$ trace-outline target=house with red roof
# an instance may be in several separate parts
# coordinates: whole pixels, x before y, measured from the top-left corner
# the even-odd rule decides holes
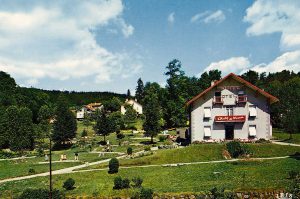
[[[213,82],[210,87],[188,101],[186,105],[189,111],[190,125],[190,132],[191,142],[200,141],[205,141],[209,142],[238,139],[244,141],[248,141],[260,139],[264,139],[269,140],[272,136],[272,126],[270,118],[270,104],[280,101],[277,98],[250,83],[238,76],[230,72],[230,74],[218,81]]]

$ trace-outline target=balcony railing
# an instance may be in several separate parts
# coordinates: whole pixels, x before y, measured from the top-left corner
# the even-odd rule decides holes
[[[247,101],[247,95],[240,95],[242,96],[238,96],[237,101],[237,103],[246,103]]]
[[[223,100],[221,96],[214,96],[213,103],[216,104],[223,104]]]

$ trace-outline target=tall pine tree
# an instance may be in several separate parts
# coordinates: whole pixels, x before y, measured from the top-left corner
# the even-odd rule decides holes
[[[143,125],[143,127],[145,131],[145,135],[151,137],[151,143],[153,143],[153,138],[158,134],[161,129],[162,124],[161,119],[162,121],[162,112],[159,101],[159,97],[155,87],[150,85],[149,91],[145,96],[143,109],[145,117],[145,121]]]
[[[145,87],[144,89],[144,84],[141,78],[139,78],[137,82],[137,85],[135,93],[135,97],[139,103],[143,103],[142,102],[144,98],[144,91]]]
[[[33,148],[34,138],[34,132],[32,120],[32,112],[27,108],[19,108],[15,106],[11,106],[7,108],[5,115],[7,135],[9,135],[9,148],[14,151],[23,151],[26,149],[31,149]]]
[[[66,99],[62,96],[60,96],[58,100],[57,106],[55,112],[55,120],[53,126],[52,140],[57,144],[64,144],[76,136],[77,124],[77,122],[74,115],[69,109],[67,105]]]

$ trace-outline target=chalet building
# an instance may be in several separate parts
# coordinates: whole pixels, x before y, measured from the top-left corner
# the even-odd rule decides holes
[[[232,73],[220,80],[215,82],[208,88],[187,102],[187,106],[190,114],[190,129],[191,142],[198,141],[205,141],[209,142],[238,139],[245,141],[254,140],[263,138],[269,140],[272,136],[272,126],[270,120],[270,105],[278,101],[278,99],[261,89],[246,81],[240,77]]]
[[[139,114],[143,114],[143,109],[142,105],[135,100],[131,99],[127,100],[129,99],[126,99],[125,104],[121,106],[121,112],[123,115],[127,112],[126,111],[125,105],[127,104],[132,106],[135,111]]]
[[[90,114],[94,112],[98,109],[101,110],[103,107],[104,106],[100,103],[91,103],[89,104],[84,106],[79,110],[76,112],[76,118],[79,120],[85,119],[84,118],[86,114]]]

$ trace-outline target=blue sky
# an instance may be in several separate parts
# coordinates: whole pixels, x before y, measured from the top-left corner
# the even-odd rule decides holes
[[[101,0],[82,1],[78,0],[50,1],[22,1],[0,0],[0,69],[11,74],[21,86],[30,86],[47,89],[52,89],[86,91],[111,91],[124,93],[130,88],[133,93],[137,80],[140,76],[144,81],[155,81],[163,85],[166,79],[163,73],[168,62],[175,58],[179,59],[187,76],[197,76],[206,70],[217,69],[222,70],[224,76],[230,72],[240,74],[250,69],[260,72],[274,72],[286,69],[298,72],[300,68],[300,7],[300,1],[266,1],[262,0],[252,1],[228,1],[158,0],[113,0],[109,1]]]

